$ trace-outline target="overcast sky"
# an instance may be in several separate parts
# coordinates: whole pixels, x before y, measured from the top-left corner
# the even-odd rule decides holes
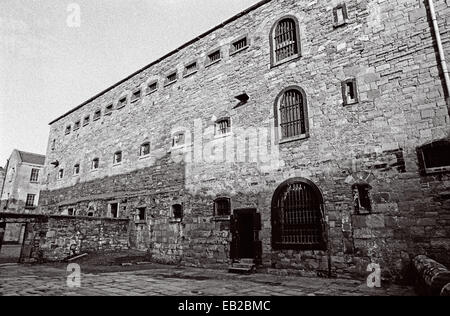
[[[53,0],[1,0],[0,5],[0,166],[4,166],[14,147],[21,150],[45,154],[49,129],[48,123],[101,91],[175,48],[259,1],[255,0],[81,0],[75,1]],[[78,21],[73,18],[77,8],[72,3],[79,5],[81,16],[80,27],[75,27]]]

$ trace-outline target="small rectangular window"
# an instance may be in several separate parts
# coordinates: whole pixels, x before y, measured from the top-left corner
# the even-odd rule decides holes
[[[221,52],[221,50],[220,49],[213,52],[208,55],[207,63],[207,67],[208,66],[212,65],[220,61],[222,57]]]
[[[231,122],[230,118],[226,118],[216,121],[215,127],[215,134],[218,135],[226,135],[230,133],[231,131]]]
[[[150,94],[156,92],[158,89],[158,83],[157,81],[153,81],[148,84],[147,93],[148,94]]]
[[[149,155],[150,153],[150,143],[145,143],[141,145],[140,150],[140,157],[144,157]]]
[[[353,186],[353,193],[355,206],[355,210],[357,214],[366,214],[371,213],[372,209],[370,195],[371,186],[367,184],[357,184]]]
[[[119,99],[118,103],[117,108],[120,109],[126,106],[128,98],[127,97],[126,95],[125,97],[123,97],[120,99]]]
[[[138,217],[139,221],[145,221],[146,219],[146,208],[144,207],[137,209],[138,213]]]
[[[99,120],[101,117],[101,110],[96,110],[94,114],[93,119],[95,121]]]
[[[27,194],[27,197],[25,207],[28,208],[34,208],[35,205],[34,204],[36,195],[34,194]]]
[[[340,4],[339,6],[335,7],[333,11],[334,13],[334,26],[336,27],[347,24],[348,20],[348,14],[347,9],[345,4]]]
[[[90,115],[88,115],[84,118],[83,122],[83,126],[85,126],[89,125],[90,121]]]
[[[244,37],[239,39],[232,43],[231,47],[230,54],[231,55],[235,54],[249,47],[248,41],[248,37],[246,36]]]
[[[93,159],[91,167],[92,170],[97,170],[99,167],[99,160],[100,159],[97,158]]]
[[[75,175],[79,175],[80,171],[80,165],[78,164],[77,163],[74,167],[74,169],[73,174]]]
[[[51,146],[51,150],[54,151],[56,147],[56,139],[53,139],[52,142]]]
[[[30,181],[31,182],[38,182],[39,176],[39,169],[37,169],[33,168],[31,172]]]
[[[109,217],[114,218],[118,218],[119,216],[119,203],[110,203],[109,206]]]
[[[71,127],[69,124],[67,127],[66,125],[65,134],[68,135],[71,133]]]
[[[68,208],[68,216],[74,216],[74,209],[72,208]]]
[[[111,115],[113,111],[113,104],[108,104],[110,105],[106,106],[105,111],[105,115],[104,113],[105,117],[107,115]]]
[[[141,90],[139,87],[139,89],[134,91],[132,95],[131,102],[133,103],[139,101],[141,98]]]
[[[114,155],[113,163],[116,164],[120,164],[122,161],[122,153],[120,150],[118,153],[117,151]]]
[[[172,147],[175,148],[184,146],[185,142],[185,134],[183,132],[179,132],[174,135],[172,139]]]
[[[358,99],[357,84],[356,79],[351,79],[344,81],[342,84],[342,89],[343,99],[344,105],[349,105],[353,104],[358,103]]]
[[[74,123],[74,129],[73,130],[75,131],[79,129],[81,125],[81,121],[78,121]]]
[[[428,145],[422,147],[419,151],[419,161],[423,164],[423,168],[426,174],[430,174],[446,172],[450,172],[450,142],[445,140],[441,140]]]
[[[185,66],[184,75],[186,77],[195,73],[198,71],[198,63],[195,61]]]
[[[174,72],[166,76],[166,81],[165,85],[167,86],[172,84],[176,82],[177,80],[177,72]]]
[[[64,175],[64,169],[60,169],[58,172],[58,179],[63,179]]]

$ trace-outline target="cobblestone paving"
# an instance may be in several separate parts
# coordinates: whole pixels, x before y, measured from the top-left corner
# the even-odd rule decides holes
[[[364,282],[345,279],[330,279],[278,276],[266,274],[242,275],[233,275],[223,271],[189,268],[144,266],[138,271],[111,272],[105,273],[82,273],[81,280],[81,287],[73,289],[67,287],[66,282],[68,274],[64,266],[57,267],[51,266],[34,266],[0,265],[0,295],[5,296],[130,296],[164,296],[168,295],[179,296],[273,296],[277,295],[286,296],[318,296],[322,295],[357,296],[397,296],[414,295],[413,288],[395,285],[386,285],[378,289],[369,289]]]

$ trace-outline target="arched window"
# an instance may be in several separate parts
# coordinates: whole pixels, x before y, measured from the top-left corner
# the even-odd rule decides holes
[[[325,250],[324,226],[323,211],[323,199],[319,190],[311,181],[300,178],[296,178],[285,182],[277,188],[272,200],[272,242],[274,249]]]
[[[271,36],[271,44],[272,66],[276,66],[277,65],[294,59],[301,56],[300,47],[300,35],[297,18],[290,16],[283,18],[276,23],[272,29]]]
[[[219,198],[214,201],[214,215],[219,217],[223,216],[227,216],[231,215],[231,203],[229,198],[221,197],[223,198]]]
[[[288,140],[292,139],[305,138],[309,136],[309,129],[307,109],[307,104],[306,95],[301,88],[293,86],[286,89],[281,92],[276,99],[274,113],[275,111],[275,123],[278,128],[279,140]]]

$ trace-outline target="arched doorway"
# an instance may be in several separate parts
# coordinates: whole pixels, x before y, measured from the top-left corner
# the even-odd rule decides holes
[[[293,178],[281,184],[275,191],[272,201],[272,245],[274,249],[315,250],[326,250],[325,226],[323,210],[323,198],[321,193],[317,186],[312,182],[303,178]]]

